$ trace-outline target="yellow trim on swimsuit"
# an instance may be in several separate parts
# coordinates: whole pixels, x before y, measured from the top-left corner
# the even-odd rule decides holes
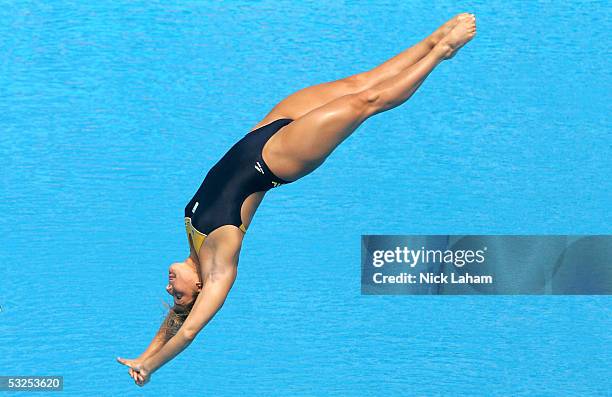
[[[185,216],[185,224],[187,235],[189,240],[193,241],[194,247],[196,251],[196,255],[198,255],[201,247],[207,237],[207,235],[199,231],[193,226],[191,222],[191,218]],[[245,224],[241,224],[239,228],[243,233],[246,233],[246,229],[244,225]]]
[[[185,216],[185,224],[188,240],[192,241],[197,255],[199,251],[207,236],[199,231],[193,227],[191,223],[191,219]]]

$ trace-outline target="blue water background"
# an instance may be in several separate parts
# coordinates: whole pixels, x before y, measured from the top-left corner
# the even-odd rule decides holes
[[[453,395],[610,395],[611,325],[610,297],[381,297],[360,295],[360,234],[565,234],[611,233],[612,213],[610,101],[610,6],[608,2],[285,2],[36,2],[2,2],[0,33],[0,375],[56,374],[65,376],[65,395],[352,396]],[[189,254],[181,212],[211,165],[281,99],[301,87],[339,78],[371,68],[426,36],[445,20],[461,10],[477,13],[478,36],[451,60],[440,65],[406,105],[370,119],[327,160],[326,164],[302,181],[271,191],[256,215],[243,246],[238,279],[224,308],[184,353],[154,374],[149,385],[138,389],[114,358],[136,356],[146,347],[163,317],[167,266]]]

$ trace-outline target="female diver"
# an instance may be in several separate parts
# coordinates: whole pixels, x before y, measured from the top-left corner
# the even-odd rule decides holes
[[[190,255],[185,261],[172,264],[169,269],[169,282],[165,290],[173,297],[174,305],[147,349],[136,359],[116,358],[119,362],[129,367],[129,374],[139,386],[143,386],[154,372],[185,349],[222,306],[236,278],[238,259],[244,235],[256,210],[269,189],[298,180],[319,167],[338,145],[354,132],[365,120],[374,115],[399,106],[412,96],[433,69],[444,60],[450,58],[476,34],[475,15],[463,13],[455,16],[422,41],[371,70],[342,79],[305,88],[290,95],[275,106],[266,117],[228,151],[210,170],[194,196],[185,209],[185,224],[190,247]]]

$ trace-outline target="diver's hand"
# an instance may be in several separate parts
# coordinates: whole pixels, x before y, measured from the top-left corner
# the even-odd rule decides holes
[[[150,379],[151,373],[145,366],[143,362],[131,368],[136,372],[136,384],[142,387],[143,386],[147,383],[148,383]]]
[[[117,361],[122,364],[128,366],[128,372],[131,377],[136,381],[137,380],[136,373],[132,368],[132,366],[137,365],[142,363],[142,360],[138,359],[127,359],[119,357],[117,357]]]
[[[142,386],[147,383],[150,379],[150,371],[146,370],[143,366],[143,359],[125,359],[120,357],[116,357],[118,362],[129,367],[128,373],[134,380],[137,385]]]

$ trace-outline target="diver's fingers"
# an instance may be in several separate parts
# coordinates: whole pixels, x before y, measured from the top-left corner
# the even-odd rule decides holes
[[[116,359],[119,363],[124,365],[130,367],[134,364],[134,360],[121,358],[122,357],[117,357]]]
[[[144,380],[140,374],[137,374],[137,376],[136,381],[137,385],[142,386],[140,387],[144,386]]]

